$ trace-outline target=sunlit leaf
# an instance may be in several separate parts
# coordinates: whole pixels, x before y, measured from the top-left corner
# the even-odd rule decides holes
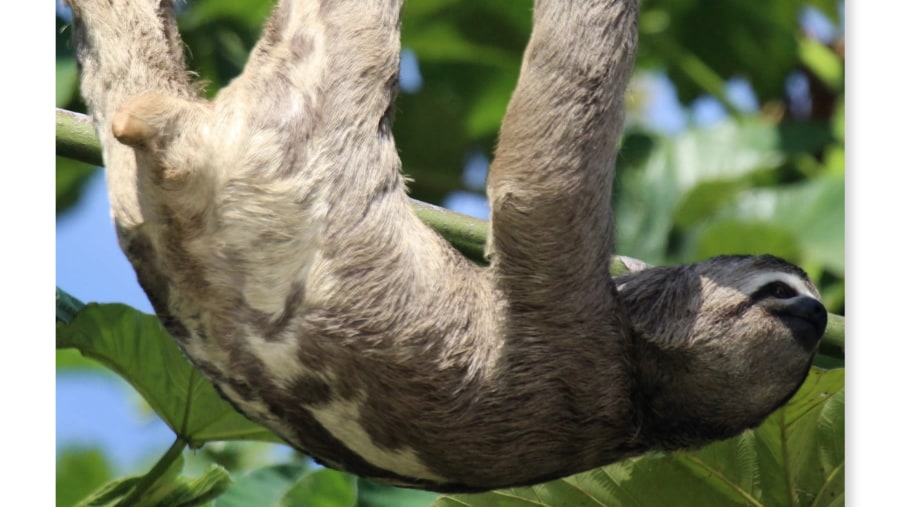
[[[194,448],[208,441],[246,439],[280,441],[272,433],[247,419],[219,396],[209,382],[188,361],[155,317],[121,304],[89,304],[68,324],[57,324],[57,348],[73,347],[111,369],[128,381],[175,433],[186,439]]]
[[[822,265],[836,273],[844,273],[844,182],[842,178],[830,177],[777,188],[749,190],[739,195],[727,206],[722,209],[699,240],[698,254],[702,256],[718,245],[724,250],[732,251],[736,247],[737,235],[743,234],[747,236],[742,245],[748,253],[767,246],[770,253],[779,253],[788,258],[803,259],[811,263]],[[747,228],[757,228],[755,232]],[[759,229],[765,228],[769,234]],[[761,246],[754,247],[754,242]]]
[[[114,505],[132,490],[141,477],[128,477],[115,480],[108,483],[77,504],[77,507],[110,507]]]
[[[616,195],[617,237],[620,253],[638,258],[653,264],[664,264],[671,249],[669,243],[670,235],[677,223],[683,228],[696,222],[698,217],[708,216],[733,199],[737,192],[750,187],[754,176],[775,170],[796,154],[805,153],[823,146],[831,140],[829,129],[823,125],[776,125],[756,118],[742,121],[727,121],[710,128],[689,130],[672,139],[656,138],[648,155],[636,164],[620,165],[620,186]]]
[[[813,39],[809,38],[804,38],[799,43],[799,53],[800,61],[808,68],[824,83],[833,91],[839,91],[843,89],[844,85],[844,64],[832,49]]]
[[[205,504],[220,495],[232,484],[233,480],[225,469],[217,465],[211,465],[201,476],[194,478],[189,478],[177,475],[161,478],[159,486],[150,490],[135,507],[191,507]],[[171,468],[180,471],[181,466]]]
[[[146,490],[138,492],[136,488],[141,488],[144,476],[136,476],[115,480],[102,487],[77,505],[81,507],[191,507],[205,504],[223,492],[233,482],[230,476],[221,466],[211,465],[200,477],[190,478],[179,475],[184,465],[183,457],[179,456]]]

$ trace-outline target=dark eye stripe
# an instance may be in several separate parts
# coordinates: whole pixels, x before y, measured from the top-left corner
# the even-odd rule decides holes
[[[797,291],[789,285],[780,281],[774,281],[767,284],[757,291],[757,298],[772,297],[779,299],[788,299],[798,295]]]

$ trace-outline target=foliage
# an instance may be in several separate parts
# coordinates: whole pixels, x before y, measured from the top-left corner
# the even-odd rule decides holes
[[[837,23],[841,4],[828,0],[766,0],[750,4],[741,0],[643,0],[636,76],[663,71],[672,81],[683,104],[710,94],[723,102],[731,115],[719,124],[705,128],[695,124],[669,138],[635,121],[623,140],[616,191],[619,252],[654,263],[686,262],[718,253],[767,251],[803,265],[820,288],[829,311],[843,314],[844,294],[843,216],[844,166],[843,52],[840,40],[817,41],[803,33],[797,22],[802,6],[814,5]],[[219,505],[340,505],[412,507],[430,505],[680,505],[758,505],[841,505],[843,501],[843,369],[814,372],[796,397],[757,429],[697,451],[645,456],[539,486],[471,496],[439,497],[430,493],[391,488],[319,468],[300,458],[262,467],[210,451],[210,442],[245,440],[278,441],[275,436],[236,413],[187,362],[155,318],[121,305],[84,305],[62,293],[57,298],[57,345],[97,360],[86,361],[60,351],[57,367],[110,369],[126,379],[176,434],[175,443],[146,474],[125,478],[95,449],[63,449],[57,457],[58,505]],[[399,95],[394,132],[414,198],[440,204],[452,191],[481,191],[459,177],[461,167],[473,155],[491,151],[530,29],[530,0],[408,1],[403,16],[403,44],[414,53],[423,80],[420,88],[410,85]],[[191,65],[206,82],[211,95],[239,73],[272,3],[207,0],[183,6],[179,21]],[[66,18],[57,16],[57,107],[83,112]],[[76,202],[93,166],[57,157],[57,213],[63,213]],[[748,79],[762,107],[741,113],[728,96],[727,83],[737,77]],[[802,75],[809,87],[807,109],[785,92],[787,78]],[[181,449],[203,446],[200,454],[210,459],[196,469]],[[629,96],[633,114],[638,117],[649,99],[636,91]]]

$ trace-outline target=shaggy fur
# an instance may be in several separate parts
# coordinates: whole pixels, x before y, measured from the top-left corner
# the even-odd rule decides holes
[[[121,244],[161,319],[189,357],[238,409],[329,466],[399,485],[446,491],[475,491],[538,482],[582,471],[653,449],[698,445],[754,426],[792,394],[806,374],[826,319],[817,294],[800,269],[771,257],[728,257],[677,268],[651,268],[614,281],[608,273],[614,227],[610,200],[616,145],[622,126],[624,93],[636,49],[637,0],[535,0],[533,31],[487,183],[492,210],[488,268],[473,266],[416,217],[409,206],[390,126],[398,70],[400,0],[280,0],[242,74],[212,101],[202,100],[188,78],[170,0],[71,0],[83,92],[103,146],[113,212]]]

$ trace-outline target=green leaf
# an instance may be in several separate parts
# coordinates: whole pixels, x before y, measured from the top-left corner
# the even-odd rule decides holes
[[[217,465],[211,465],[201,476],[196,478],[176,477],[157,489],[151,490],[146,498],[134,507],[190,507],[204,504],[219,496],[232,484],[233,480],[225,469]]]
[[[411,34],[404,37],[404,44],[409,45],[415,52],[417,58],[421,61],[432,61],[474,64],[479,66],[516,68],[520,58],[518,54],[473,42],[472,39],[461,33],[458,26],[443,19],[425,26]]]
[[[142,482],[143,476],[136,476],[112,481],[78,504],[78,507],[191,507],[206,503],[222,493],[231,484],[232,480],[228,472],[218,465],[211,465],[200,477],[190,478],[179,476],[184,464],[184,459],[180,455],[153,484],[147,491],[141,493],[139,498],[131,498],[132,490]]]
[[[176,434],[188,441],[193,448],[209,441],[247,439],[280,442],[272,433],[247,419],[219,396],[210,383],[189,362],[155,317],[121,304],[91,304],[81,310],[69,324],[57,324],[57,348],[74,347],[83,354],[100,362],[127,380]]]
[[[686,229],[708,217],[710,214],[714,213],[724,205],[730,203],[741,189],[746,186],[746,182],[738,180],[730,180],[722,181],[718,180],[699,183],[685,193],[681,199],[676,209],[673,222],[675,226]]]
[[[834,137],[840,144],[841,149],[843,150],[843,145],[845,137],[845,105],[844,96],[842,95],[836,100],[835,109],[831,121],[831,126]],[[842,156],[841,160],[843,160],[843,151]]]
[[[801,259],[802,255],[796,238],[787,230],[779,224],[762,221],[743,221],[726,219],[717,221],[701,229],[698,239],[689,243],[685,250],[685,255],[691,258],[700,259],[711,257],[716,255],[739,254],[756,255],[769,254],[776,255],[786,259]]]
[[[65,448],[58,452],[56,462],[56,506],[61,507],[70,507],[112,478],[112,469],[104,453],[99,449]]]
[[[437,498],[437,494],[426,491],[393,487],[360,478],[357,481],[357,507],[422,507],[430,505]]]
[[[55,360],[55,364],[57,372],[68,370],[90,371],[91,374],[104,375],[115,377],[115,374],[103,366],[98,362],[84,356],[75,349],[56,349]]]
[[[653,264],[666,264],[671,249],[670,236],[676,225],[682,230],[691,226],[700,218],[709,216],[731,201],[738,192],[750,187],[757,176],[770,173],[794,156],[821,148],[831,140],[829,128],[824,125],[775,125],[758,118],[747,118],[742,121],[726,121],[713,128],[688,130],[674,139],[656,138],[648,155],[639,159],[639,164],[624,164],[619,167],[619,183],[616,197],[617,241],[619,251]],[[696,260],[683,254],[681,260]]]
[[[56,32],[55,43],[56,50],[55,97],[56,107],[72,109],[73,107],[78,108],[80,100],[78,93],[79,88],[78,71],[71,36],[71,25],[61,18],[56,16],[55,25]]]
[[[83,190],[90,177],[96,173],[98,167],[62,157],[56,157],[56,213],[59,214],[65,212],[75,204],[80,198]]]
[[[500,121],[517,78],[522,54],[531,26],[531,3],[527,0],[484,0],[480,2],[460,2],[441,0],[419,3],[408,3],[403,12],[403,45],[415,52],[423,79],[423,88],[414,94],[402,94],[398,97],[393,131],[403,160],[403,171],[414,179],[410,187],[413,197],[427,202],[440,203],[450,191],[463,188],[459,172],[472,149],[488,151],[495,143]]]
[[[804,38],[799,43],[799,53],[800,61],[807,67],[830,89],[835,92],[843,90],[844,85],[844,67],[843,63],[838,56],[832,49],[817,41],[811,38]]]
[[[277,503],[277,507],[292,507],[296,506],[313,507],[356,507],[356,480],[355,476],[328,469],[322,469],[303,476]]]
[[[484,71],[482,79],[483,85],[480,89],[473,91],[471,101],[467,107],[468,111],[465,121],[466,133],[473,138],[486,138],[497,135],[508,103],[515,87],[517,75],[512,72],[490,72]]]
[[[64,107],[71,102],[75,95],[78,88],[78,73],[76,61],[72,56],[63,56],[56,59],[56,107]]]
[[[712,2],[692,0],[643,1],[641,10],[652,12],[653,23],[641,23],[641,36],[638,48],[638,66],[662,68],[673,80],[682,103],[689,103],[704,93],[711,93],[709,76],[715,76],[718,80],[739,76],[747,77],[761,103],[782,99],[786,75],[799,66],[797,45],[799,32],[798,15],[801,7],[809,3],[805,0],[758,0],[752,3],[741,0],[723,0]],[[697,63],[702,63],[705,72],[697,72]],[[832,1],[829,12],[834,12],[836,2]],[[819,6],[829,1],[816,1]]]
[[[265,507],[274,506],[297,482],[304,474],[308,473],[309,467],[304,463],[291,463],[270,466],[257,469],[237,479],[231,487],[213,503],[215,507],[240,507],[251,506]]]
[[[496,491],[484,494],[443,496],[434,503],[435,507],[483,506],[522,507],[546,506],[621,507],[638,505],[675,507],[714,506],[836,505],[843,496],[844,444],[844,369],[826,371],[813,369],[804,384],[788,404],[774,413],[758,429],[746,431],[737,437],[710,445],[697,451],[646,455],[559,480],[531,487]]]
[[[56,322],[70,323],[78,312],[84,308],[85,304],[70,294],[57,287],[56,290]]]
[[[114,505],[115,502],[125,496],[139,481],[141,477],[126,477],[128,478],[118,479],[108,483],[77,504],[77,507],[105,507]]]
[[[702,256],[712,253],[758,253],[765,251],[807,264],[820,265],[840,274],[844,272],[844,182],[842,177],[828,177],[782,187],[750,190],[741,194],[718,213],[698,239],[697,256]]]

